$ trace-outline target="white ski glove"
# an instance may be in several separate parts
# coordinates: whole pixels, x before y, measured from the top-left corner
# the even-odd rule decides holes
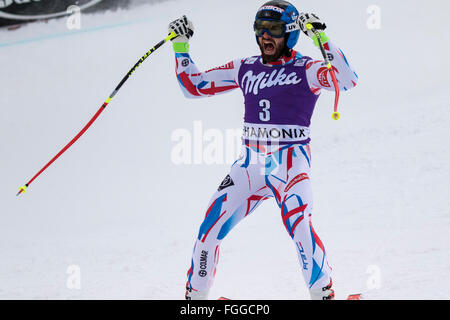
[[[320,35],[320,39],[323,44],[329,41],[329,39],[326,35],[324,31],[326,27],[325,23],[322,22],[318,16],[312,13],[301,13],[297,20],[301,30],[308,36],[312,38],[316,46],[319,47],[319,42],[317,37],[315,33],[306,27],[310,23],[314,29],[318,31]]]
[[[322,22],[318,16],[313,13],[301,13],[298,18],[298,22],[301,29],[305,34],[311,38],[315,35],[311,30],[307,28],[307,24],[311,24],[313,27],[315,29],[321,33],[326,29],[326,25]]]
[[[188,43],[189,39],[193,36],[194,32],[194,27],[191,21],[184,15],[181,18],[177,19],[169,24],[168,29],[169,35],[172,31],[173,32],[179,36],[171,40],[175,43],[177,42],[180,43]]]

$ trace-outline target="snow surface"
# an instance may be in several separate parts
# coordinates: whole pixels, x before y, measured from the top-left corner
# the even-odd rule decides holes
[[[210,197],[228,171],[229,164],[176,165],[171,161],[172,132],[180,127],[192,131],[194,121],[201,120],[205,129],[241,128],[244,101],[239,91],[209,99],[188,100],[183,97],[174,74],[174,57],[169,44],[158,50],[139,68],[84,137],[80,140],[31,185],[26,194],[15,197],[18,188],[27,181],[80,130],[95,112],[134,63],[166,34],[167,23],[186,13],[195,23],[195,35],[191,43],[191,56],[202,69],[221,65],[233,59],[258,54],[251,27],[255,11],[263,1],[219,0],[171,1],[100,14],[82,16],[82,29],[68,31],[65,19],[32,24],[15,31],[0,30],[0,299],[182,299],[193,243]],[[334,93],[323,93],[317,105],[312,124],[313,184],[315,199],[314,226],[326,246],[338,299],[350,293],[363,291],[368,299],[450,299],[450,255],[449,84],[448,1],[329,1],[294,2],[301,11],[314,11],[327,22],[329,36],[340,46],[358,73],[360,80],[357,88],[340,96],[341,121],[331,120]],[[271,199],[235,228],[222,245],[219,266],[211,297],[227,296],[237,299],[305,299],[309,297],[300,271],[294,246],[284,229],[277,206]],[[381,7],[381,30],[369,30],[366,25],[369,4]],[[296,48],[305,55],[320,58],[320,53],[303,34]],[[81,289],[68,289],[71,265],[80,266]]]

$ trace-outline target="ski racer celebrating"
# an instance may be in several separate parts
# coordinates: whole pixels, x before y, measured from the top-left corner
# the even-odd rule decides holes
[[[220,244],[234,226],[254,211],[261,202],[269,198],[274,198],[281,212],[282,222],[296,247],[301,269],[312,299],[328,300],[334,298],[330,268],[323,243],[312,226],[311,219],[313,204],[310,169],[311,159],[309,130],[311,117],[317,100],[322,90],[334,90],[330,73],[324,62],[302,55],[294,49],[301,30],[318,45],[317,36],[305,26],[310,23],[317,30],[336,75],[340,89],[345,91],[356,86],[357,76],[341,50],[332,43],[324,32],[326,25],[314,14],[300,14],[292,4],[286,1],[276,0],[263,4],[256,13],[254,28],[257,43],[261,51],[260,55],[232,61],[220,67],[203,72],[199,71],[189,54],[189,40],[194,34],[193,24],[184,16],[169,24],[169,32],[174,32],[179,36],[172,41],[176,59],[176,73],[182,92],[189,98],[209,97],[240,88],[244,96],[245,109],[242,152],[240,157],[231,167],[230,171],[210,200],[195,243],[190,267],[188,271],[185,299],[207,299],[215,276]]]

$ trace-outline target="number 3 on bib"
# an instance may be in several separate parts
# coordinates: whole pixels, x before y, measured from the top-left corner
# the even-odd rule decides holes
[[[260,111],[259,114],[259,119],[264,122],[270,121],[270,101],[266,99],[264,99],[259,101],[259,105],[262,109],[261,113]]]

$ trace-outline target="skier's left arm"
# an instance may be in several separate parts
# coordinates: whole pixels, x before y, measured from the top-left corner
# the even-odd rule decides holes
[[[358,81],[358,77],[352,66],[349,63],[341,49],[332,43],[324,32],[326,25],[314,14],[301,14],[298,21],[301,29],[306,35],[312,38],[316,46],[319,47],[319,43],[315,34],[310,30],[306,28],[306,24],[311,23],[320,34],[320,39],[336,76],[340,90],[345,91],[354,87],[355,87]],[[306,66],[306,73],[308,82],[310,87],[313,92],[318,93],[321,89],[330,90],[330,91],[334,90],[333,82],[329,70],[326,66],[324,61],[320,60],[312,60]]]

